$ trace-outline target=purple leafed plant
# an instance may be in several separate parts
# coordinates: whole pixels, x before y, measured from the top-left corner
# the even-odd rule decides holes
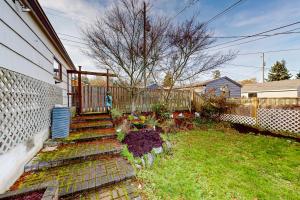
[[[154,148],[161,147],[163,143],[163,141],[160,136],[160,132],[149,129],[141,129],[143,130],[136,131],[132,131],[127,134],[124,140],[124,143],[127,144],[129,151],[132,152],[135,157],[139,157],[149,152]]]

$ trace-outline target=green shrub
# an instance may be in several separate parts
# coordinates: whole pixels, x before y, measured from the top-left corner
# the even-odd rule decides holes
[[[146,124],[148,124],[150,126],[157,126],[158,124],[158,120],[154,119],[156,118],[152,116],[153,117],[149,117],[146,122]]]
[[[159,103],[155,104],[153,104],[152,107],[152,111],[158,115],[160,116],[162,113],[166,113],[167,112],[167,108],[165,104]]]
[[[124,145],[124,146],[120,154],[122,154],[120,155],[127,159],[130,163],[134,163],[134,158],[133,154],[129,151],[127,145]]]
[[[117,138],[121,143],[125,138],[126,134],[124,132],[120,131],[121,132],[117,132]]]
[[[221,114],[225,113],[238,105],[234,104],[236,103],[228,102],[227,99],[223,96],[207,95],[203,95],[202,97],[204,101],[203,100],[203,104],[201,108],[201,115],[206,118],[211,119],[219,118]]]
[[[122,112],[115,108],[111,109],[111,115],[113,119],[116,119],[122,117]]]
[[[173,133],[177,132],[177,129],[175,121],[172,119],[168,119],[164,121],[161,126],[162,126],[163,131],[166,133]]]
[[[143,123],[144,124],[146,120],[146,118],[147,117],[143,116],[138,117],[140,118],[142,124]]]
[[[134,120],[134,116],[133,115],[129,115],[128,118],[129,122],[130,121]]]
[[[170,119],[171,113],[167,112],[163,112],[165,113],[161,113],[161,117],[164,119]]]

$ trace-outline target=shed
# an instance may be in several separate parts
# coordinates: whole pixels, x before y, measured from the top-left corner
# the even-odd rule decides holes
[[[228,97],[232,98],[236,98],[241,97],[241,84],[240,84],[233,80],[225,76],[217,79],[209,80],[202,82],[193,83],[193,84],[181,87],[181,89],[192,89],[194,92],[202,94],[207,93],[212,93],[218,96],[222,94],[224,94]]]

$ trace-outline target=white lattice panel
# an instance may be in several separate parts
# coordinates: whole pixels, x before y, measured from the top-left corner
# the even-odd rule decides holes
[[[221,115],[220,119],[223,121],[228,121],[233,123],[237,123],[249,125],[253,126],[257,123],[256,122],[255,118],[247,116],[243,116],[230,114],[224,114],[222,115]]]
[[[300,110],[280,109],[272,109],[260,108],[262,109],[258,109],[258,123],[260,127],[265,129],[277,131],[287,131],[295,133],[300,133]]]
[[[6,69],[0,67],[0,155],[8,151],[18,144],[27,140],[33,136],[33,135],[50,126],[51,110],[54,104],[62,104],[62,90],[55,86],[32,78]]]

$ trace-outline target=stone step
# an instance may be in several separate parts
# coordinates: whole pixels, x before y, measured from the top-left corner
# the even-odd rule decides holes
[[[87,129],[80,131],[74,131],[70,133],[69,137],[62,139],[57,140],[57,141],[65,143],[75,142],[79,142],[90,141],[101,139],[115,138],[116,137],[116,133],[114,128],[101,128],[97,129]]]
[[[107,114],[98,114],[96,115],[85,115],[77,116],[73,118],[72,117],[72,121],[73,123],[80,122],[96,121],[104,121],[111,120],[111,116]]]
[[[85,142],[69,144],[62,144],[55,147],[46,147],[39,153],[28,163],[24,167],[25,172],[33,171],[42,170],[46,168],[51,168],[80,162],[85,160],[89,160],[102,155],[106,155],[110,154],[111,155],[120,153],[122,148],[120,144],[115,140],[110,139],[101,140],[90,142]]]
[[[41,184],[50,181],[57,180],[59,184],[59,189],[58,193],[60,197],[76,193],[85,191],[89,191],[93,189],[99,188],[117,183],[133,177],[135,176],[135,172],[132,166],[124,159],[120,157],[116,156],[103,156],[103,157],[90,161],[85,161],[80,163],[58,167],[40,171],[24,173],[15,184],[12,188],[17,189],[24,189],[29,188],[35,185]]]
[[[60,200],[77,200],[87,199],[108,200],[114,200],[118,199],[123,200],[141,200],[141,199],[137,190],[137,183],[134,182],[130,180],[126,180],[106,187],[97,188],[94,190],[87,191],[82,193],[72,194],[68,196],[62,197],[61,196]]]
[[[105,121],[100,121],[94,122],[96,121],[90,122],[84,122],[76,123],[72,123],[70,127],[72,133],[73,130],[74,131],[78,131],[88,129],[105,128],[112,128],[113,126],[113,125],[112,121],[108,120],[103,120]]]
[[[82,116],[95,116],[96,114],[96,116],[100,115],[104,115],[108,113],[106,112],[86,112],[79,114]]]

